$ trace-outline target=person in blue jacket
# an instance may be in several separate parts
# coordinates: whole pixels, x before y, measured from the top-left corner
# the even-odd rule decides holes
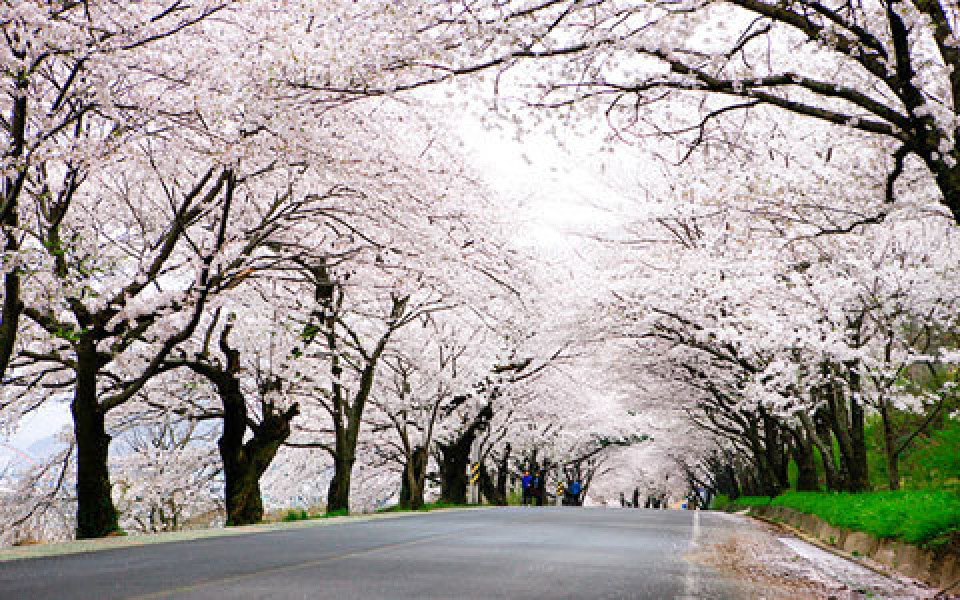
[[[581,490],[582,488],[580,480],[574,480],[569,486],[569,493],[572,501],[572,505],[577,506],[581,506],[580,497]]]
[[[527,505],[531,502],[532,490],[532,477],[528,471],[524,471],[521,481],[522,485],[522,499],[523,505]]]

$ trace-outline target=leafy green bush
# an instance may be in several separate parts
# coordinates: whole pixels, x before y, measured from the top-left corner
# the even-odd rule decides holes
[[[290,509],[282,519],[285,522],[292,522],[296,521],[307,520],[309,516],[306,510],[302,509],[298,510],[294,509]]]

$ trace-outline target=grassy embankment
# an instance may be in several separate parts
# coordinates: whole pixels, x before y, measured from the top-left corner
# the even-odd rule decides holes
[[[791,461],[788,471],[788,477],[792,490],[772,499],[767,497],[741,497],[732,502],[721,496],[716,499],[713,507],[723,509],[770,505],[787,507],[803,513],[816,515],[834,526],[867,533],[880,537],[931,547],[950,542],[960,543],[960,420],[946,412],[933,427],[917,436],[901,455],[900,468],[902,490],[889,491],[879,418],[869,416],[866,429],[868,462],[871,488],[876,491],[857,494],[796,491],[797,475],[796,465]],[[910,413],[896,413],[896,423],[901,439],[912,431],[912,426],[921,417]],[[821,483],[823,479],[821,460],[817,452]],[[834,447],[834,454],[839,455],[839,449]],[[956,410],[955,402],[950,408]]]
[[[834,526],[867,533],[882,538],[888,538],[928,547],[940,546],[960,534],[960,495],[945,490],[902,490],[871,492],[858,494],[803,492],[789,492],[777,497],[741,497],[732,502],[719,497],[718,508],[726,502],[725,508],[739,508],[755,506],[783,506],[803,513],[816,515]]]

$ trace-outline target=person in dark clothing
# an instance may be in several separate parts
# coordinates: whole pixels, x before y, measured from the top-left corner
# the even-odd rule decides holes
[[[527,505],[531,503],[532,493],[532,477],[528,471],[524,471],[521,481],[522,485],[522,501],[523,505]]]

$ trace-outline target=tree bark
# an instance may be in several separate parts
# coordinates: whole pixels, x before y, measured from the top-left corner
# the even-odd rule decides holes
[[[427,463],[427,456],[426,448],[422,447],[416,447],[405,465],[402,479],[399,506],[404,509],[417,510],[424,506],[424,492]]]
[[[119,529],[117,512],[112,501],[108,464],[108,455],[111,438],[105,431],[105,414],[99,407],[97,396],[97,373],[100,369],[94,341],[82,340],[77,343],[77,360],[75,394],[71,406],[77,450],[77,518],[76,535],[78,539],[103,537]]]
[[[804,434],[803,429],[793,431],[794,442],[791,446],[791,452],[798,469],[797,486],[797,491],[820,491],[819,479],[817,474],[813,444],[811,440]]]
[[[334,474],[328,489],[326,512],[349,511],[349,496],[352,473],[352,469],[354,462],[354,456],[345,452],[338,452],[334,459]]]
[[[438,444],[440,456],[441,496],[443,502],[453,504],[466,504],[466,495],[468,480],[466,471],[469,463],[469,454],[478,433],[486,427],[493,415],[493,404],[489,401],[457,439],[447,444]]]
[[[265,404],[262,423],[252,428],[254,434],[247,442],[243,442],[248,426],[248,418],[245,399],[241,391],[239,381],[234,377],[229,377],[218,384],[224,408],[223,433],[218,443],[224,469],[225,483],[225,496],[228,527],[259,523],[263,517],[263,508],[260,479],[275,457],[280,445],[291,435],[290,422],[300,412],[296,404],[283,413],[274,412],[272,405]]]
[[[834,459],[831,433],[828,425],[817,416],[815,420],[805,413],[801,413],[800,418],[808,438],[819,453],[824,471],[826,490],[831,491],[841,491],[842,487]]]
[[[893,425],[891,419],[889,402],[885,398],[880,401],[880,410],[884,447],[884,452],[887,471],[889,490],[900,490],[899,458]]]
[[[467,504],[467,488],[468,482],[466,470],[469,462],[469,453],[474,439],[473,435],[468,436],[464,435],[450,444],[438,444],[440,454],[441,498],[444,503],[455,504]]]

